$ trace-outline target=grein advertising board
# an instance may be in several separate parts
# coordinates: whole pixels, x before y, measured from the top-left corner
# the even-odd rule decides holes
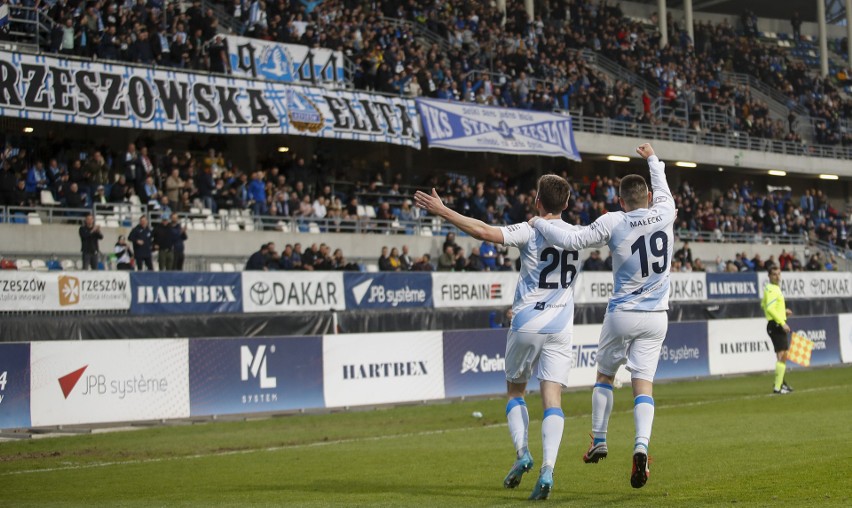
[[[191,339],[189,345],[190,414],[194,416],[262,412],[324,407],[323,387],[322,337],[307,337],[222,339]]]
[[[707,328],[707,322],[670,322],[665,340],[662,346],[655,379],[668,379],[709,376],[709,368]]]
[[[384,309],[407,308],[429,308],[433,306],[431,276],[427,273],[347,273],[344,276],[346,303],[346,309]]]
[[[39,426],[181,418],[189,417],[188,348],[186,339],[155,339],[147,340],[52,341],[31,343],[31,405],[32,425]]]
[[[422,332],[403,332],[380,334],[361,334],[327,335],[323,337],[323,356],[324,398],[327,407],[336,407],[440,399],[444,398],[443,340],[441,331],[426,331]]]
[[[506,342],[508,329],[443,331],[444,381],[446,397],[456,397],[505,393],[506,387],[505,362]]]
[[[132,314],[156,314],[233,313],[242,311],[242,290],[239,273],[133,272],[131,276],[133,295],[131,310]]]
[[[344,310],[346,302],[344,294],[343,272],[299,272],[288,271],[284,272],[242,272],[243,306],[244,312],[251,313],[291,311],[317,311]]]
[[[9,343],[0,345],[0,429],[30,427],[30,343]]]

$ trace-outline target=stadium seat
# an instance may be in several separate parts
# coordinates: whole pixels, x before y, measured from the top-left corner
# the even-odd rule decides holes
[[[11,222],[11,223],[18,224],[27,224],[27,215],[21,212],[16,212],[12,215]]]
[[[365,206],[365,216],[368,218],[376,218],[376,212],[374,207],[372,206]]]
[[[37,271],[48,271],[48,268],[44,260],[39,259],[35,259],[31,261],[31,269]]]
[[[227,230],[230,231],[240,231],[240,229],[239,224],[238,224],[235,222],[230,222],[229,224],[228,222]]]
[[[42,225],[42,221],[40,215],[36,212],[30,212],[27,216],[27,223],[30,225]]]
[[[377,264],[373,263],[369,263],[365,265],[366,271],[370,273],[379,272],[379,268]]]
[[[81,259],[78,259],[74,261],[74,269],[78,270],[82,270],[83,268],[83,264]]]
[[[206,217],[209,217],[213,215],[212,209],[208,208],[202,208],[200,212],[200,213]]]
[[[207,221],[209,222],[205,222],[204,227],[205,225],[204,229],[207,231],[217,231],[220,229],[218,225],[215,221]]]
[[[367,216],[366,207],[363,205],[358,204],[360,205],[357,205],[356,214],[357,212],[358,217],[365,217]]]
[[[245,231],[253,231],[255,230],[255,226],[253,221],[250,220],[246,222],[244,226]]]
[[[56,206],[60,204],[55,200],[52,192],[48,190],[42,190],[40,193],[40,201],[43,206]]]
[[[76,267],[74,260],[68,259],[63,259],[60,263],[62,269],[65,270],[74,270]]]
[[[226,262],[222,264],[222,271],[227,272],[235,272],[237,271],[236,267],[234,263]]]
[[[48,270],[53,271],[61,271],[63,268],[60,262],[59,261],[54,259],[55,260],[51,260],[47,261],[46,265]]]
[[[209,266],[209,270],[212,272],[222,272],[223,268],[222,264],[215,262],[211,262]]]
[[[110,228],[114,228],[116,229],[121,227],[120,223],[119,223],[118,219],[117,219],[113,217],[109,217],[111,218],[107,219],[105,227]]]
[[[425,226],[420,228],[420,235],[423,236],[427,236],[429,237],[433,236],[433,232],[432,232],[431,228]]]
[[[308,225],[308,232],[311,233],[317,234],[321,233],[321,231],[318,223],[314,222],[310,222]]]
[[[201,214],[201,209],[196,207],[191,207],[189,211],[189,213],[193,215],[197,215]]]
[[[28,271],[32,270],[31,262],[29,260],[25,259],[18,259],[14,262],[16,266],[19,271]]]

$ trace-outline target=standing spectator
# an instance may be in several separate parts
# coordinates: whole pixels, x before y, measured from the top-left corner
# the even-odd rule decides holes
[[[94,218],[92,214],[87,214],[84,223],[79,229],[79,234],[81,241],[81,245],[83,268],[87,270],[98,270],[99,248],[98,241],[104,238],[100,231],[100,226],[94,224]]]
[[[409,253],[409,249],[407,245],[402,245],[402,253],[399,257],[400,265],[402,271],[411,271],[413,267],[414,263],[413,259]]]
[[[389,254],[389,250],[387,246],[383,246],[381,250],[381,254],[378,260],[379,271],[385,272],[386,271],[395,271],[391,263]]]
[[[127,243],[124,235],[120,235],[114,247],[114,253],[116,257],[117,269],[120,270],[132,270],[133,266],[131,261],[133,255],[132,251]]]
[[[172,271],[174,264],[174,240],[171,224],[168,217],[163,215],[161,224],[155,227],[153,237],[154,250],[158,251],[158,257],[159,271]]]
[[[149,227],[147,217],[141,217],[137,226],[132,229],[128,237],[133,246],[137,271],[142,271],[144,267],[151,271],[153,270],[152,255],[152,232]]]
[[[180,202],[181,204],[180,194],[186,183],[180,178],[180,172],[178,168],[172,168],[170,175],[167,178],[165,184],[165,194],[176,209],[180,211]]]
[[[171,221],[170,226],[172,235],[174,256],[172,269],[176,271],[183,271],[185,256],[185,242],[187,239],[186,227],[180,223],[179,217],[175,212],[171,216]]]
[[[264,243],[259,250],[251,255],[248,260],[245,267],[245,271],[267,271],[266,260],[269,251],[268,244]]]
[[[493,271],[497,269],[497,250],[494,244],[490,242],[483,241],[479,248],[480,257],[486,268],[486,270]]]
[[[690,263],[690,265],[693,261],[692,253],[688,242],[684,242],[683,247],[675,252],[674,259],[680,260],[682,264]]]
[[[792,46],[795,48],[801,39],[801,29],[802,21],[800,15],[798,11],[794,11],[790,21],[792,29],[793,35],[793,40],[795,41],[796,45]]]
[[[253,174],[252,179],[248,186],[249,199],[251,200],[253,213],[256,215],[267,215],[267,199],[265,187],[265,184],[262,179],[264,174],[260,171],[258,171]]]
[[[444,244],[444,251],[438,259],[437,266],[437,271],[452,271],[455,265],[455,257],[453,244],[446,243],[449,241],[449,233],[447,239]]]

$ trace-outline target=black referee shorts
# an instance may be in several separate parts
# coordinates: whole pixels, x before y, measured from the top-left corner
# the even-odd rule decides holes
[[[779,352],[789,350],[789,338],[782,325],[781,325],[774,321],[768,321],[767,328],[767,332],[771,339],[776,353]]]

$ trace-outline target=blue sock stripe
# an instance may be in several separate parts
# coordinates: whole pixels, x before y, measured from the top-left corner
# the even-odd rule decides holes
[[[600,388],[607,389],[611,391],[613,391],[613,386],[609,384],[603,383],[597,383],[593,386],[596,388]]]
[[[514,398],[509,400],[506,407],[506,414],[508,415],[509,413],[514,407],[519,406],[526,406],[524,399],[520,397],[516,398]]]
[[[646,403],[651,405],[654,406],[654,401],[652,397],[647,395],[640,395],[635,397],[634,401],[634,405],[643,404],[641,403]]]
[[[544,413],[543,419],[545,419],[549,417],[550,416],[558,416],[564,419],[564,413],[562,409],[560,408],[553,407],[545,410]]]

